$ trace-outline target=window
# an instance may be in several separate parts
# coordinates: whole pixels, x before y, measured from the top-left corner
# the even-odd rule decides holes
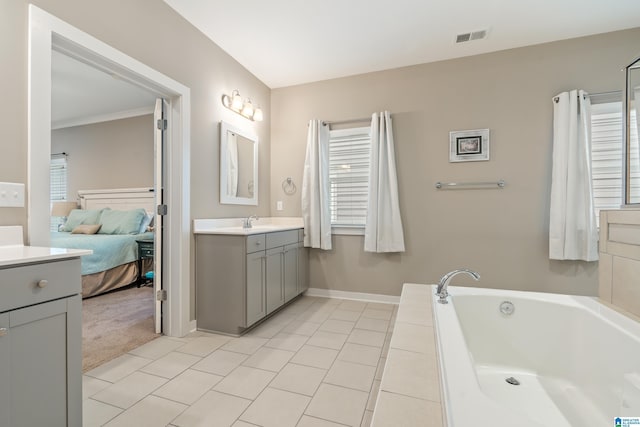
[[[599,227],[599,211],[605,209],[618,209],[623,203],[622,195],[623,177],[622,172],[624,159],[623,158],[624,149],[623,144],[623,114],[621,101],[605,100],[599,103],[597,95],[592,97],[592,115],[591,120],[592,142],[592,178],[594,198],[594,205],[597,222]],[[636,127],[631,126],[631,133],[630,137],[632,150],[631,155],[638,157],[638,135]],[[631,122],[635,124],[635,111],[631,112]],[[637,176],[639,171],[632,171],[632,175]],[[632,187],[632,191],[638,191],[637,187]]]
[[[59,201],[67,201],[67,162],[66,155],[62,155],[54,155],[51,157],[50,168],[50,199],[51,203]],[[51,217],[50,222],[50,231],[58,231],[58,226],[62,223],[62,219],[59,217]]]
[[[339,228],[364,228],[366,221],[369,190],[369,168],[371,156],[371,146],[370,127],[335,130],[330,131],[329,154],[329,173],[331,222],[334,232],[340,233]]]

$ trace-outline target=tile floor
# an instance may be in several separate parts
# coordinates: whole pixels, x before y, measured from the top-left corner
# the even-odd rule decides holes
[[[395,305],[303,296],[293,303],[241,338],[197,332],[183,338],[161,337],[86,373],[83,379],[84,411],[84,427],[99,426],[190,426],[276,427],[369,426],[387,354],[397,310]]]

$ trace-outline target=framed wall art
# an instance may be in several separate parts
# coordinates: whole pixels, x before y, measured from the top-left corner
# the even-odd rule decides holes
[[[475,129],[477,130],[450,131],[450,142],[449,162],[455,162],[480,161],[488,161],[490,150],[490,133],[489,129]]]

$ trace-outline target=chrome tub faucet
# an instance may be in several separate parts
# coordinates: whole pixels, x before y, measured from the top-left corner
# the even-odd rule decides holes
[[[449,284],[453,277],[459,274],[464,273],[469,275],[473,277],[476,281],[480,279],[480,275],[476,272],[468,269],[457,269],[446,274],[441,278],[437,288],[436,294],[439,298],[437,303],[443,304],[447,304],[448,302],[447,298],[448,296],[447,288]]]

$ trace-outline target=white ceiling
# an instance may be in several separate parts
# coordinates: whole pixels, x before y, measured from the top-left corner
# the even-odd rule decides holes
[[[153,112],[156,96],[151,92],[108,74],[100,70],[54,50],[52,56],[52,129],[67,127],[137,116]]]
[[[173,8],[267,85],[274,88],[459,57],[636,27],[640,25],[640,0],[392,0],[164,0]],[[454,41],[456,34],[489,28],[489,38],[458,45]],[[637,52],[629,52],[630,60],[640,52],[640,44]]]

